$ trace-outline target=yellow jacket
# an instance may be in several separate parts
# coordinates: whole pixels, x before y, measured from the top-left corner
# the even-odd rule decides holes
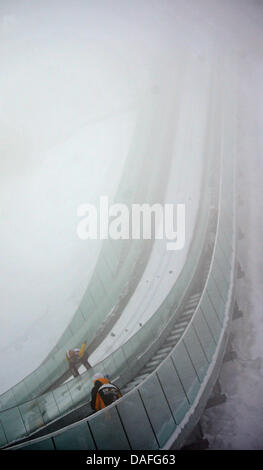
[[[81,347],[79,351],[79,357],[82,358],[84,354],[86,347],[86,343],[83,343],[81,346]]]
[[[84,343],[82,344],[80,349],[76,348],[71,350],[75,353],[75,356],[79,356],[79,358],[82,358],[84,354],[86,347],[86,343]],[[74,362],[74,355],[72,359],[71,356],[70,358],[69,351],[67,351],[66,356],[66,358],[68,362],[73,359]]]

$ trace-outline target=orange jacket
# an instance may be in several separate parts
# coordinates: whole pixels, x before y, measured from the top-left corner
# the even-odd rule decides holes
[[[114,389],[115,393],[119,399],[122,396],[121,393],[117,387],[113,384],[106,378],[102,377],[94,381],[94,386],[91,392],[92,399],[91,400],[91,404],[92,408],[96,411],[98,411],[106,407],[107,405],[107,399],[105,403],[102,397],[104,392],[102,390],[102,396],[99,390],[103,389],[103,385],[105,385],[109,384],[109,387]],[[108,402],[109,405],[112,402]]]
[[[96,396],[95,407],[96,411],[98,411],[106,407],[106,406],[103,401],[99,393],[97,392]],[[109,380],[108,379],[103,377],[104,378],[100,378],[99,381],[102,384],[108,384],[109,382]]]

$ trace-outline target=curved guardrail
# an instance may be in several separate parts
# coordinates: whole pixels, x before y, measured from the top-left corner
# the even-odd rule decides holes
[[[22,446],[25,449],[131,449],[135,450],[142,449],[176,448],[180,448],[186,436],[199,419],[213,385],[216,379],[223,356],[227,339],[233,301],[233,291],[235,275],[235,211],[234,176],[235,130],[229,118],[233,121],[235,114],[235,99],[233,95],[233,88],[229,88],[224,81],[223,102],[224,106],[220,121],[221,139],[221,178],[217,230],[212,259],[206,283],[197,308],[184,334],[168,356],[150,376],[114,404],[84,420],[61,431]]]

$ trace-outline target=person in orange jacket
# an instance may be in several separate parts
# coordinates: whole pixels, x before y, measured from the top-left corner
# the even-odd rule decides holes
[[[81,346],[81,348],[70,349],[66,354],[66,359],[68,363],[69,367],[70,370],[73,376],[76,377],[80,375],[78,371],[78,365],[81,363],[85,366],[88,371],[91,367],[91,366],[88,361],[87,356],[85,353],[86,347],[86,342],[84,342]]]
[[[98,411],[104,408],[120,398],[122,395],[118,387],[110,382],[109,379],[102,374],[97,372],[93,378],[94,387],[91,392],[91,406],[94,411]]]

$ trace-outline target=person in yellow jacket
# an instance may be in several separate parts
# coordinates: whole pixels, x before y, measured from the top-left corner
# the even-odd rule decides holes
[[[84,342],[81,346],[81,348],[70,349],[66,354],[66,359],[69,365],[69,368],[73,376],[75,377],[79,376],[78,367],[81,362],[86,368],[88,371],[91,367],[91,366],[88,361],[86,353],[86,342]]]

